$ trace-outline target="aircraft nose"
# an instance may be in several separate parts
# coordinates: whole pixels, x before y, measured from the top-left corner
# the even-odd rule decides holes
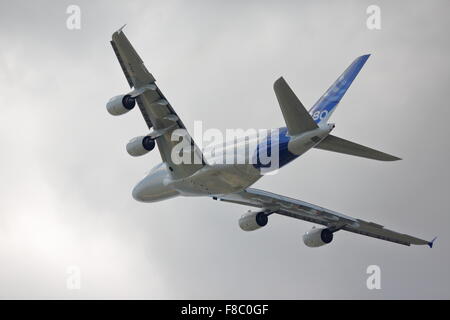
[[[136,200],[142,202],[144,202],[144,195],[145,187],[143,181],[142,181],[135,185],[135,186],[132,191],[132,197]]]

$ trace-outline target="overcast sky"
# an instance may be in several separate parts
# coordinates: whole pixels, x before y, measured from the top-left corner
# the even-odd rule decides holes
[[[0,116],[0,194],[0,298],[226,298],[347,299],[450,298],[449,188],[448,91],[450,79],[448,1],[177,1],[0,1],[0,98],[2,106]],[[425,239],[440,236],[432,250],[425,246],[408,247],[339,231],[330,245],[311,250],[302,243],[301,235],[312,227],[311,223],[273,215],[267,227],[252,233],[241,232],[236,221],[247,207],[213,201],[207,198],[180,198],[153,204],[138,203],[130,197],[133,186],[161,159],[157,151],[137,159],[127,156],[125,144],[132,137],[146,133],[146,125],[137,109],[119,118],[107,114],[104,103],[113,96],[130,90],[109,44],[112,33],[127,22],[126,33],[189,131],[196,120],[204,121],[204,128],[270,128],[285,125],[271,85],[283,75],[306,106],[311,106],[357,55],[368,53],[372,55],[330,119],[337,124],[334,134],[399,156],[405,160],[388,164],[314,149],[282,169],[277,175],[264,177],[255,187],[304,200]],[[381,30],[368,30],[366,8],[373,3],[381,7]],[[66,8],[73,3],[81,8],[81,30],[68,30]],[[367,290],[367,266],[378,265],[381,269],[381,290]],[[67,267],[76,265],[81,271],[81,290],[67,289]]]

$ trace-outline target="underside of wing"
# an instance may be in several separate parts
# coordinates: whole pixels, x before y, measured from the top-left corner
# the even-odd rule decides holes
[[[324,226],[335,232],[339,230],[343,230],[408,246],[412,244],[417,245],[427,245],[431,246],[432,242],[424,240],[408,235],[400,233],[387,229],[380,225],[372,222],[368,222],[355,218],[299,200],[279,195],[258,189],[249,188],[238,193],[224,195],[219,197],[214,198],[218,200],[260,208],[262,212],[276,213],[282,215],[319,224]]]
[[[284,78],[280,77],[274,84],[274,90],[276,95],[284,118],[288,129],[289,135],[296,135],[318,128],[316,123],[287,83]]]
[[[130,87],[138,87],[155,82],[155,80],[150,72],[146,68],[142,60],[137,53],[123,32],[123,27],[117,31],[113,34],[111,44],[122,69]]]
[[[193,174],[205,165],[201,151],[196,145],[191,137],[187,132],[185,126],[171,105],[155,83],[155,79],[151,73],[145,67],[142,60],[137,53],[121,29],[112,35],[112,39],[111,44],[130,87],[135,89],[126,95],[136,100],[148,128],[154,130],[147,135],[155,140],[158,146],[163,161],[168,163],[170,169],[174,178],[182,178]],[[183,162],[174,161],[172,151],[183,139],[185,142],[185,146],[178,155]]]

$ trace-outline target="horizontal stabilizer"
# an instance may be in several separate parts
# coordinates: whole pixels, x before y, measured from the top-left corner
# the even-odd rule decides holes
[[[285,78],[280,77],[274,84],[274,90],[278,100],[288,131],[291,136],[300,134],[304,132],[316,129],[318,127],[316,123],[295,94],[284,79]]]
[[[331,135],[329,135],[314,148],[341,153],[361,157],[377,160],[384,161],[391,161],[402,160],[399,158],[370,148],[338,137]]]

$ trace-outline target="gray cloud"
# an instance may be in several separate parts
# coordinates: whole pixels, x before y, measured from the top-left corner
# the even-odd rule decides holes
[[[72,1],[0,2],[0,34],[4,44],[0,53],[0,95],[3,105],[0,121],[0,142],[3,148],[0,164],[2,202],[0,206],[0,297],[5,298],[329,298],[450,298],[448,230],[449,208],[446,199],[449,188],[446,90],[449,82],[447,2],[378,1],[382,14],[382,31],[368,31],[365,24],[368,1],[252,2],[175,1],[171,2],[78,1],[82,11],[82,30],[70,31],[65,28],[66,8]],[[203,120],[205,128],[269,128],[284,125],[272,88],[273,81],[283,74],[305,105],[311,105],[356,56],[367,52],[373,54],[333,116],[337,135],[395,154],[405,159],[397,163],[381,163],[314,150],[282,169],[278,175],[262,178],[256,187],[308,201],[401,231],[427,238],[439,235],[435,248],[413,247],[409,248],[342,232],[331,245],[315,250],[303,246],[300,236],[313,225],[283,217],[273,217],[267,229],[245,234],[237,226],[237,219],[247,208],[200,198],[181,198],[154,204],[136,203],[131,197],[131,188],[160,158],[157,152],[135,160],[126,155],[124,145],[129,138],[146,132],[145,124],[137,111],[120,118],[109,117],[104,106],[109,97],[129,89],[109,44],[110,34],[124,23],[129,23],[125,32],[190,130],[195,120]],[[375,263],[382,269],[382,291],[366,289],[366,268]],[[79,265],[82,272],[82,290],[66,290],[67,266]]]

